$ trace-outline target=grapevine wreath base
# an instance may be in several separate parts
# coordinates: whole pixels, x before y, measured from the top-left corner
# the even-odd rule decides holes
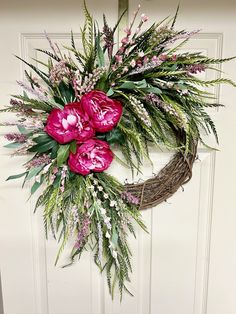
[[[125,186],[125,190],[135,196],[139,201],[139,209],[143,210],[151,208],[165,201],[175,193],[182,185],[188,183],[192,176],[192,170],[195,159],[196,161],[197,149],[197,143],[192,144],[192,151],[186,157],[183,153],[177,152],[173,157],[167,164],[157,175],[150,178],[141,183],[127,184]]]
[[[24,155],[28,156],[23,173],[11,175],[7,180],[23,178],[23,186],[28,180],[32,182],[30,197],[38,190],[41,191],[34,209],[41,208],[46,238],[50,232],[59,243],[56,265],[65,247],[73,243],[67,264],[71,264],[79,259],[85,250],[93,251],[94,261],[101,272],[105,272],[110,294],[114,295],[115,287],[118,285],[121,297],[124,291],[129,292],[130,273],[132,272],[132,251],[129,246],[129,234],[135,235],[137,226],[147,231],[140,210],[156,206],[170,197],[184,184],[190,180],[196,155],[198,142],[204,145],[203,136],[213,134],[218,144],[216,127],[208,112],[209,107],[219,107],[214,98],[207,88],[223,83],[235,85],[230,79],[219,77],[213,80],[202,80],[196,75],[202,72],[219,70],[218,65],[234,58],[220,59],[213,59],[198,52],[183,53],[180,49],[184,43],[198,32],[174,29],[178,10],[173,18],[167,18],[141,30],[149,18],[144,14],[139,15],[139,7],[130,22],[120,43],[116,42],[116,33],[122,16],[114,26],[110,28],[104,15],[102,28],[95,22],[84,3],[85,22],[81,32],[82,49],[79,49],[71,31],[71,46],[62,49],[45,34],[51,50],[36,49],[39,53],[47,56],[48,61],[34,60],[40,68],[18,57],[26,65],[25,80],[17,82],[24,92],[19,95],[12,95],[9,105],[0,111],[14,114],[15,121],[10,120],[0,124],[14,129],[4,137],[11,142],[4,146],[14,150],[13,156]],[[167,150],[174,153],[173,157],[159,173],[146,181],[129,184],[120,182],[106,171],[115,159],[133,173],[139,174],[145,160],[150,160],[150,147]]]

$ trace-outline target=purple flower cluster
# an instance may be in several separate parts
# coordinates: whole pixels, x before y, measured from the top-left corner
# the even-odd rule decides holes
[[[150,71],[159,66],[163,63],[163,60],[161,58],[157,59],[159,58],[154,58],[149,62],[148,62],[141,66],[137,68],[136,68],[130,72],[130,75],[140,74],[146,72],[146,71]]]
[[[184,40],[188,39],[198,33],[201,30],[195,30],[190,32],[184,31],[180,32],[173,36],[169,39],[165,41],[164,42],[164,43],[159,45],[159,47],[165,47],[176,42],[178,40]]]
[[[89,230],[89,226],[91,222],[88,215],[86,213],[82,221],[81,222],[81,227],[78,231],[77,240],[75,244],[75,248],[79,250],[84,245],[86,236],[88,235]]]
[[[104,20],[103,35],[104,36],[103,38],[105,42],[105,44],[104,48],[107,48],[108,50],[108,55],[110,59],[112,57],[113,45],[114,47],[113,33],[112,29],[109,27],[106,21],[105,17],[104,16]]]
[[[49,100],[46,95],[42,92],[42,90],[33,88],[25,83],[26,82],[18,81],[17,82],[19,86],[20,86],[26,91],[30,93],[40,100],[44,102],[47,102]]]
[[[187,66],[187,68],[186,68],[188,72],[188,73],[193,74],[195,74],[203,72],[206,70],[206,66],[202,64],[195,64]]]
[[[16,110],[18,116],[22,115],[26,116],[31,115],[34,113],[32,109],[25,107],[22,101],[14,99],[10,99],[10,104],[13,108],[14,109]]]
[[[23,134],[15,133],[9,133],[5,135],[5,138],[9,141],[20,143],[25,143],[27,139],[27,136]]]
[[[10,99],[10,105],[15,107],[20,106],[24,105],[23,104],[23,102],[19,100],[14,99]]]
[[[132,204],[137,205],[139,204],[139,199],[131,193],[126,191],[124,191],[124,193],[123,191],[121,195],[122,199],[123,199],[127,201]]]
[[[45,165],[50,163],[51,161],[51,160],[48,155],[44,154],[31,160],[26,164],[26,166],[28,169],[38,167],[45,164]]]

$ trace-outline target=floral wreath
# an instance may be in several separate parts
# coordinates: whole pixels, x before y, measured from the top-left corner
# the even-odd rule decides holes
[[[174,29],[178,10],[173,19],[165,19],[159,23],[155,23],[145,30],[141,30],[148,18],[144,13],[136,24],[139,12],[138,8],[120,44],[116,44],[114,37],[122,15],[113,29],[107,24],[106,15],[101,32],[84,4],[85,24],[81,31],[83,51],[78,50],[71,32],[71,47],[65,47],[69,54],[63,54],[58,46],[46,35],[52,51],[38,50],[48,56],[48,63],[36,60],[40,64],[45,67],[44,71],[19,58],[37,74],[37,79],[31,72],[25,71],[25,76],[28,82],[17,82],[24,90],[23,95],[14,95],[10,101],[10,105],[0,111],[16,113],[17,121],[13,123],[6,122],[2,125],[17,126],[18,131],[4,135],[11,143],[5,147],[15,148],[14,155],[30,154],[30,159],[24,164],[25,172],[11,176],[7,180],[24,177],[24,182],[34,179],[31,189],[31,196],[42,186],[43,190],[36,203],[35,210],[42,205],[46,237],[50,231],[60,244],[56,264],[69,238],[74,240],[70,258],[72,263],[87,249],[94,250],[94,260],[100,270],[106,272],[109,291],[113,295],[116,282],[122,295],[124,290],[130,293],[126,285],[132,270],[131,259],[131,251],[127,242],[128,233],[135,234],[134,222],[146,231],[139,209],[151,208],[166,199],[191,178],[191,170],[196,157],[197,145],[199,141],[204,144],[201,136],[202,132],[214,134],[218,143],[218,139],[215,125],[205,109],[221,105],[212,102],[213,96],[202,88],[223,83],[235,85],[230,79],[201,80],[195,75],[208,69],[214,70],[214,65],[233,59],[211,59],[199,53],[179,53],[179,48],[198,31],[188,32],[184,30],[178,31]],[[105,172],[115,158],[130,168],[132,172],[139,172],[144,159],[149,157],[149,145],[169,149],[175,153],[173,159],[155,176],[141,183],[122,184],[117,179]],[[118,147],[123,155],[122,160],[114,154],[113,147]]]

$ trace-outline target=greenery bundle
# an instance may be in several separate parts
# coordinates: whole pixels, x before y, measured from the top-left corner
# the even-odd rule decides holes
[[[177,153],[178,173],[182,173],[178,158],[185,160],[190,156],[195,156],[196,145],[199,141],[203,143],[201,133],[213,133],[218,143],[216,128],[206,109],[219,106],[211,100],[215,98],[203,88],[223,83],[235,85],[231,80],[221,78],[209,81],[199,79],[196,74],[208,70],[217,70],[213,66],[232,59],[212,59],[199,53],[182,53],[178,51],[186,41],[197,33],[174,29],[178,10],[173,18],[154,23],[145,30],[141,29],[148,19],[145,14],[139,15],[139,8],[135,13],[132,21],[125,31],[125,35],[120,44],[115,44],[115,33],[122,17],[112,29],[105,18],[101,31],[84,4],[85,24],[81,30],[83,50],[78,50],[71,32],[71,47],[65,47],[68,53],[64,53],[46,36],[50,45],[50,51],[36,49],[49,57],[47,63],[35,59],[45,70],[40,69],[20,58],[37,75],[38,79],[29,71],[25,72],[26,81],[17,83],[24,89],[23,95],[14,95],[10,101],[10,105],[0,111],[16,113],[18,118],[16,122],[3,124],[17,126],[18,132],[6,134],[6,138],[11,142],[6,147],[14,148],[14,155],[30,154],[23,173],[11,176],[7,179],[24,178],[24,182],[33,180],[31,195],[42,186],[43,190],[36,203],[35,210],[42,205],[46,236],[50,231],[60,244],[57,261],[69,238],[75,239],[71,254],[71,262],[80,257],[84,250],[89,249],[94,250],[94,260],[101,271],[105,271],[110,292],[113,296],[116,282],[122,295],[123,291],[129,291],[126,285],[132,270],[131,263],[131,251],[127,242],[128,233],[135,234],[135,222],[145,230],[139,210],[142,205],[142,194],[146,186],[141,186],[141,192],[119,182],[112,176],[104,172],[110,165],[114,156],[113,148],[118,147],[125,158],[117,160],[128,166],[132,172],[139,171],[144,159],[149,157],[149,148],[150,144],[160,148],[167,148]]]

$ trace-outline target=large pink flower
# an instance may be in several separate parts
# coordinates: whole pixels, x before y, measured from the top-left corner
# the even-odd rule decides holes
[[[81,100],[81,104],[84,110],[90,117],[92,121],[93,126],[97,132],[107,132],[111,130],[116,126],[119,121],[122,114],[122,105],[119,101],[111,99],[112,98],[107,97],[105,93],[97,90],[93,90],[84,95]]]
[[[71,140],[76,140],[79,142],[83,142],[88,139],[95,135],[95,131],[91,124],[89,116],[85,113],[83,111],[80,103],[76,102],[66,105],[62,110],[58,109],[53,110],[48,117],[46,126],[45,131],[60,144],[64,144],[73,141]]]
[[[84,175],[88,175],[91,171],[98,172],[102,172],[107,169],[110,165],[113,159],[113,154],[108,144],[104,141],[96,139],[89,139],[84,143],[80,146],[78,146],[75,154],[70,153],[68,163],[71,171]]]

